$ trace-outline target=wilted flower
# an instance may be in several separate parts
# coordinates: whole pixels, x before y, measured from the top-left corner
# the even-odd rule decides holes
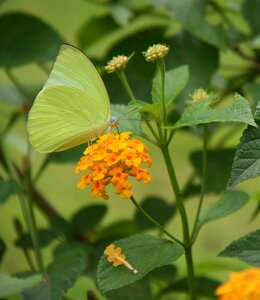
[[[108,262],[114,263],[113,264],[113,266],[116,267],[123,264],[124,265],[135,274],[139,271],[135,269],[127,262],[126,257],[124,254],[121,254],[122,248],[118,247],[116,249],[114,244],[111,244],[105,249],[104,254],[108,256],[107,258]]]
[[[123,70],[126,66],[130,58],[124,55],[119,55],[115,57],[114,57],[109,61],[105,67],[105,70],[109,73],[115,72],[121,70]]]
[[[105,199],[109,198],[106,192],[106,186],[111,183],[115,187],[115,191],[122,199],[129,199],[132,195],[132,185],[128,180],[129,175],[140,181],[141,179],[144,183],[148,183],[151,181],[151,177],[146,169],[139,167],[143,164],[147,164],[149,168],[152,163],[148,152],[148,148],[140,141],[136,139],[128,139],[132,132],[125,132],[120,134],[114,133],[106,134],[100,137],[96,143],[89,147],[84,151],[84,155],[79,161],[75,170],[76,174],[86,170],[90,171],[86,175],[82,176],[80,181],[77,186],[80,189],[84,189],[86,185],[92,184],[92,196],[96,198],[101,197]]]
[[[238,300],[242,299],[251,300],[260,300],[260,268],[251,268],[244,271],[229,274],[230,280],[222,284],[217,288],[215,292],[219,300]]]
[[[170,47],[166,45],[160,44],[156,44],[154,45],[149,47],[146,52],[143,52],[143,54],[145,57],[146,61],[151,62],[158,60],[166,56],[170,49]]]

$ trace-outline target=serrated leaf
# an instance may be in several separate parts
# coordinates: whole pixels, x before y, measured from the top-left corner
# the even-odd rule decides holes
[[[165,239],[144,234],[139,234],[126,238],[114,242],[115,246],[122,248],[122,252],[126,257],[127,261],[139,272],[135,274],[122,265],[115,268],[112,264],[107,261],[107,258],[104,254],[99,261],[97,276],[98,285],[101,291],[104,293],[110,290],[116,289],[134,282],[144,277],[147,273],[156,268],[165,265],[170,264],[181,256],[184,251],[183,247],[178,244]]]
[[[260,175],[260,101],[255,111],[255,117],[258,127],[247,126],[248,128],[244,130],[235,154],[234,162],[233,163],[229,182],[227,187],[231,188],[244,181],[251,179]]]
[[[42,275],[34,275],[24,279],[21,278],[8,276],[9,275],[0,274],[0,298],[4,298],[20,294],[23,291],[37,285],[41,280],[42,279]]]
[[[219,200],[213,204],[208,208],[202,210],[199,216],[198,225],[196,226],[200,227],[205,224],[207,223],[224,217],[235,212],[245,205],[248,201],[249,199],[249,195],[244,192],[238,191],[234,191],[228,190],[230,191],[225,191],[221,196]]]
[[[250,233],[235,241],[234,241],[222,251],[218,254],[219,256],[226,257],[235,257],[245,262],[250,265],[258,267],[260,267],[260,231],[259,229],[255,231]]]
[[[250,107],[246,99],[238,94],[235,94],[235,99],[233,103],[222,108],[218,108],[213,105],[212,107],[212,99],[208,98],[194,103],[190,105],[184,110],[183,114],[179,120],[172,126],[167,128],[174,129],[189,126],[217,122],[237,122],[249,124],[253,126],[256,126]]]
[[[84,270],[86,263],[86,257],[85,252],[81,249],[77,249],[73,250],[67,251],[55,258],[52,264],[47,268],[47,272],[51,286],[51,300],[59,300],[66,291],[73,286],[76,280]]]
[[[170,70],[165,73],[165,101],[167,106],[171,104],[174,100],[180,93],[185,87],[188,81],[189,77],[189,72],[188,67],[189,66],[186,65]],[[156,103],[161,102],[162,97],[161,90],[161,77],[159,73],[155,78],[153,82],[152,91],[152,99],[153,103]]]
[[[62,42],[61,38],[56,31],[38,18],[24,13],[9,13],[0,15],[0,34],[1,38],[0,51],[0,65],[7,68],[20,66],[32,62],[44,62],[52,60],[57,53]]]
[[[76,213],[73,216],[70,223],[71,233],[74,234],[82,234],[94,229],[101,221],[105,215],[107,211],[107,206],[103,205],[93,205],[82,208]]]
[[[0,204],[3,204],[9,197],[17,192],[19,188],[16,182],[12,180],[0,180]]]
[[[147,197],[142,201],[141,206],[147,213],[161,225],[165,225],[167,221],[169,221],[175,213],[176,211],[176,207],[165,202],[165,201],[158,197]],[[150,229],[154,227],[155,225],[147,220],[138,210],[135,215],[134,220],[139,228],[139,229],[144,230]]]

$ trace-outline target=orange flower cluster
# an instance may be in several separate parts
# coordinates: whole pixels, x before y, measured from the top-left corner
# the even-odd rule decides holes
[[[106,186],[110,183],[115,187],[115,191],[122,199],[129,199],[132,195],[132,184],[128,181],[128,177],[131,176],[138,180],[148,184],[151,180],[151,177],[146,169],[139,167],[143,164],[147,164],[149,168],[152,163],[146,146],[140,141],[136,139],[129,139],[131,132],[118,133],[112,133],[101,136],[96,143],[87,148],[84,152],[84,156],[79,161],[75,170],[76,174],[86,170],[90,171],[86,175],[82,176],[80,181],[77,186],[80,189],[84,189],[86,185],[92,184],[91,188],[92,192],[92,196],[96,198],[101,197],[108,199],[109,197],[106,192]]]
[[[230,274],[230,280],[220,285],[216,290],[216,294],[219,300],[260,300],[260,268],[250,268],[250,269],[240,272]]]

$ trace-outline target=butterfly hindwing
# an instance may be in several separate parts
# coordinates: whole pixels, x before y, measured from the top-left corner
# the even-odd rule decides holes
[[[91,140],[99,134],[103,132],[108,125],[110,116],[110,108],[109,99],[105,87],[101,78],[97,71],[86,55],[76,48],[69,45],[62,45],[47,81],[45,85],[36,98],[28,117],[28,127],[29,139],[32,145],[40,152],[46,152],[61,151]]]

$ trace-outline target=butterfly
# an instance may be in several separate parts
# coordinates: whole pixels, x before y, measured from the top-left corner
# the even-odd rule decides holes
[[[110,115],[110,101],[104,84],[98,72],[87,56],[77,48],[67,44],[63,44],[60,49],[52,68],[47,81],[37,96],[29,112],[27,127],[29,140],[32,146],[42,153],[47,153],[65,150],[89,141],[94,139],[103,133],[110,127],[115,127],[118,121],[117,118]]]

